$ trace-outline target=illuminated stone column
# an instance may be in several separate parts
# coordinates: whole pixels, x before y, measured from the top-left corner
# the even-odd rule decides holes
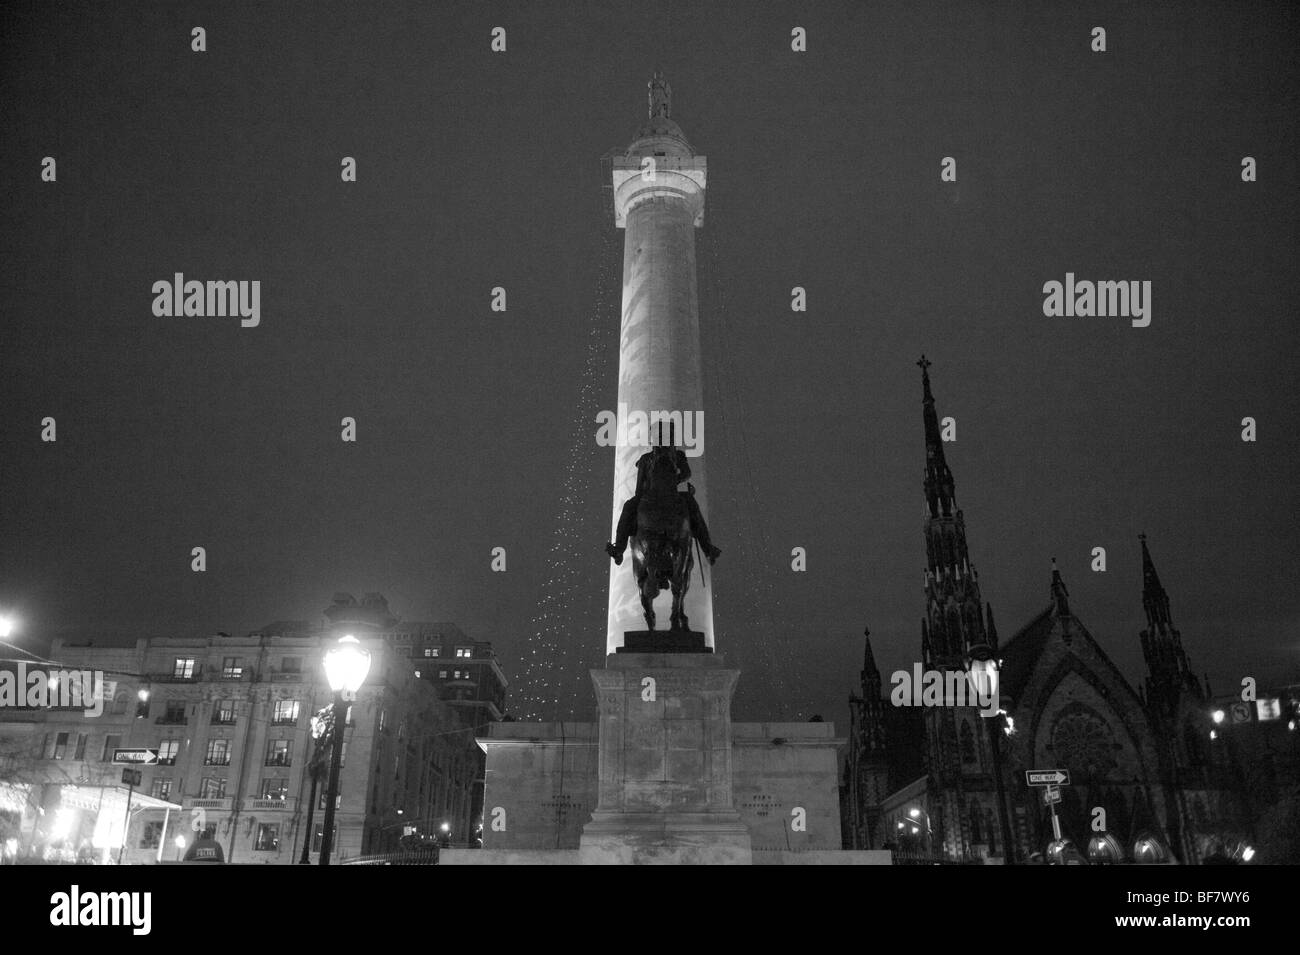
[[[625,230],[618,400],[620,421],[634,421],[638,412],[648,420],[655,412],[675,413],[677,444],[682,447],[687,416],[697,449],[686,446],[698,504],[708,518],[703,450],[703,403],[694,230],[703,224],[706,177],[706,157],[695,155],[679,126],[670,119],[670,89],[658,74],[650,84],[650,117],[624,155],[614,158],[612,174],[616,225]],[[607,654],[622,646],[624,632],[647,627],[632,571],[630,546],[622,565],[610,566]],[[623,504],[635,491],[637,458],[649,448],[629,441],[616,448],[611,539]],[[691,630],[704,632],[708,647],[714,647],[711,590],[702,586],[698,555],[684,607]],[[670,592],[663,591],[656,602],[657,629],[667,629]],[[647,435],[653,442],[658,436],[657,426]]]

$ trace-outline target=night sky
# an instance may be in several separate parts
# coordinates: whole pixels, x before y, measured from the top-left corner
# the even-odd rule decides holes
[[[567,468],[594,461],[590,556],[577,572],[604,594],[613,449],[576,457],[571,437],[584,386],[615,408],[617,306],[597,312],[602,270],[617,272],[622,240],[602,206],[600,156],[627,143],[645,116],[647,78],[662,67],[674,89],[673,115],[710,166],[706,221],[699,238],[711,530],[724,553],[712,581],[720,653],[766,631],[792,686],[772,712],[822,712],[842,723],[867,624],[885,674],[919,659],[923,542],[920,353],[928,355],[940,414],[957,418],[957,442],[946,447],[982,588],[1004,640],[1048,602],[1049,558],[1058,558],[1075,612],[1131,680],[1141,677],[1140,533],[1145,531],[1193,666],[1224,692],[1246,674],[1266,683],[1300,679],[1297,352],[1297,9],[1277,3],[635,3],[6,4],[0,18],[0,177],[6,233],[0,293],[0,607],[19,614],[23,647],[60,636],[106,642],[251,629],[276,619],[317,619],[335,591],[381,591],[406,619],[449,620],[496,646],[508,676],[524,649],[548,575]],[[1070,271],[1080,279],[1152,281],[1153,321],[1044,317],[1042,285]],[[151,285],[178,272],[199,280],[261,280],[261,321],[153,316]],[[570,635],[601,652],[604,597]],[[607,322],[609,351],[594,378],[585,359],[594,322]],[[808,53],[789,50],[794,25],[808,29]],[[1107,573],[1089,571],[1092,547],[1108,549]],[[492,287],[507,288],[508,312],[489,311]],[[358,182],[340,181],[341,157],[357,158]],[[191,547],[207,548],[208,572],[190,571]],[[358,443],[340,441],[342,417],[357,418]],[[942,157],[957,158],[958,182],[940,182]],[[794,285],[808,289],[808,312],[790,312]],[[507,28],[507,53],[490,52],[492,27]],[[1256,157],[1258,182],[1241,182],[1241,157]],[[57,418],[57,443],[41,443],[42,417]],[[42,157],[57,158],[57,183],[40,181]],[[808,572],[790,571],[793,546],[807,548]],[[743,601],[745,580],[780,599]],[[1095,25],[1107,28],[1107,53],[1089,50]],[[190,51],[193,26],[207,29],[207,53]],[[507,547],[508,572],[490,571],[495,546]],[[1240,440],[1246,415],[1258,420],[1258,442]],[[709,417],[726,400],[741,416]]]

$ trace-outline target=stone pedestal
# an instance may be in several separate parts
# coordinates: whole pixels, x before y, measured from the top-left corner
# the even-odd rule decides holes
[[[752,864],[750,835],[733,804],[730,706],[739,671],[726,666],[720,657],[707,653],[622,653],[608,655],[605,669],[592,671],[599,707],[598,801],[579,843],[584,862],[619,864]]]

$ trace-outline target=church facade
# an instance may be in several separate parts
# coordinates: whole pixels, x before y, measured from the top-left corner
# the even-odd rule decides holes
[[[924,535],[927,561],[919,654],[926,671],[968,671],[987,658],[998,666],[1001,712],[987,716],[952,699],[919,708],[891,706],[867,637],[860,693],[851,694],[849,739],[842,794],[845,845],[856,848],[892,848],[900,859],[1029,862],[1054,842],[1052,811],[1043,801],[1043,788],[1026,786],[1025,769],[1062,768],[1071,774],[1055,808],[1062,838],[1095,860],[1198,863],[1239,820],[1238,801],[1211,755],[1211,694],[1192,672],[1146,541],[1141,537],[1145,626],[1139,633],[1147,672],[1142,686],[1132,687],[1070,604],[1067,586],[1053,561],[1046,607],[1004,642],[999,639],[991,607],[983,601],[943,444],[926,359],[921,360],[926,451]]]

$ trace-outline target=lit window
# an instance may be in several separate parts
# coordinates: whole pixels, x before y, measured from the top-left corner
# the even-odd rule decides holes
[[[211,766],[224,766],[230,764],[230,741],[223,738],[208,740],[205,757],[204,764]]]
[[[277,777],[271,777],[262,779],[260,794],[260,799],[278,800],[282,801],[286,799],[289,787],[287,778]]]
[[[172,785],[172,779],[168,777],[158,777],[153,780],[151,791],[151,797],[162,800],[170,800]]]
[[[175,658],[173,672],[173,677],[179,679],[192,679],[194,675],[196,662],[194,658]]]
[[[265,764],[269,766],[282,766],[286,767],[291,766],[292,740],[286,739],[273,739],[268,741],[267,746],[266,760]]]
[[[58,760],[64,759],[69,738],[69,733],[66,732],[57,734],[51,758]]]
[[[470,658],[472,655],[472,648],[463,647],[459,647],[455,649],[457,658]]]
[[[222,700],[214,702],[213,706],[212,724],[233,724],[235,721],[234,702],[230,700]]]
[[[274,852],[278,851],[279,833],[279,824],[261,824],[258,828],[257,837],[254,847],[255,851],[265,851]]]
[[[158,747],[159,759],[159,765],[174,765],[178,753],[180,738],[168,738],[161,740]]]
[[[299,700],[280,700],[275,702],[273,710],[273,722],[277,724],[296,724],[300,710]]]
[[[444,669],[439,671],[439,677],[442,679],[446,679],[448,675],[448,671]]]
[[[226,679],[239,679],[242,675],[242,660],[238,657],[226,657],[223,659],[222,676]]]
[[[101,762],[110,762],[114,755],[115,750],[120,747],[121,741],[120,735],[106,735]]]
[[[223,777],[204,777],[201,782],[200,791],[200,798],[209,799],[213,799],[224,798],[226,789],[226,779]]]

